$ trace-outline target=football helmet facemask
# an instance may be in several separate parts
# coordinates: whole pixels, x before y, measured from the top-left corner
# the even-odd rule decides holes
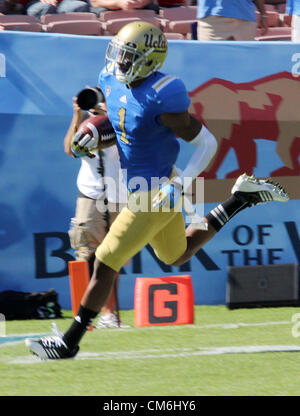
[[[148,77],[154,72],[161,68],[166,58],[168,49],[167,41],[162,31],[152,24],[147,22],[137,21],[139,22],[132,22],[124,26],[110,42],[106,51],[105,63],[106,71],[116,77],[118,81],[129,85],[134,81]]]

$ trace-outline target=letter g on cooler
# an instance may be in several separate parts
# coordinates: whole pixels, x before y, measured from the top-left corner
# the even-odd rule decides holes
[[[178,301],[176,300],[163,301],[164,308],[169,310],[172,314],[163,314],[163,316],[155,316],[155,291],[168,291],[172,295],[177,294],[177,285],[174,283],[164,283],[162,284],[153,284],[149,286],[148,290],[149,300],[148,298],[149,304],[149,323],[173,323],[177,321],[178,315]]]

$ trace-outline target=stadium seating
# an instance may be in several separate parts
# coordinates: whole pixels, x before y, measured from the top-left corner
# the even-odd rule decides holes
[[[59,21],[51,22],[46,25],[43,25],[43,29],[45,32],[56,33],[60,33],[80,35],[96,35],[94,36],[102,35],[102,27],[100,22],[96,20],[74,20],[76,21],[69,20],[71,21]]]
[[[37,32],[41,32],[42,30],[42,26],[40,22],[34,17],[33,16],[21,15],[0,15],[0,25],[4,27],[4,30],[23,31]]]
[[[280,35],[270,36],[264,35],[266,36],[256,37],[255,40],[260,41],[291,41],[291,35]]]
[[[103,33],[104,35],[113,36],[126,24],[135,21],[143,20],[153,24],[160,28],[160,20],[155,18],[143,18],[143,19],[136,17],[131,17],[129,18],[124,18],[109,20],[106,21],[101,23],[102,25]]]
[[[265,4],[265,11],[271,11],[273,12],[277,11],[274,5],[270,4]]]
[[[291,27],[292,16],[287,14],[283,14],[282,17],[282,22],[283,26],[287,26]]]
[[[191,33],[191,25],[195,22],[192,20],[185,20],[176,22],[173,21],[168,23],[168,28],[165,30],[170,30],[168,31],[172,32],[180,33],[186,36],[187,34]]]
[[[1,26],[5,29],[3,30],[20,31],[39,32],[43,31],[42,30],[42,26],[40,23],[22,22],[12,22],[6,23],[0,22],[0,26]]]
[[[259,41],[266,40],[291,40],[291,28],[289,27],[270,27],[268,30],[267,34],[263,36],[261,34],[261,29],[258,28],[257,31],[256,35],[255,40],[261,40]]]
[[[53,22],[62,21],[66,21],[73,20],[71,21],[80,20],[97,20],[97,16],[93,13],[85,12],[71,12],[69,13],[49,14],[48,14],[41,16],[40,20],[42,24],[46,24]]]
[[[175,8],[162,8],[159,13],[161,20],[161,26],[163,31],[168,33],[169,32],[180,33],[186,36],[189,33],[191,33],[191,24],[197,21],[197,6],[182,6]]]
[[[267,16],[268,26],[271,27],[275,27],[280,26],[280,17],[279,13],[270,11],[268,11],[266,12]],[[260,15],[257,11],[256,14],[258,27],[260,27]]]
[[[164,19],[172,21],[185,20],[196,20],[197,18],[197,6],[179,6],[181,7],[165,8],[161,8],[159,12],[160,17]]]
[[[279,13],[275,12],[267,11],[266,14],[267,14],[267,18],[268,26],[271,27],[276,27],[280,25],[280,18]]]
[[[99,18],[93,13],[88,12],[84,12],[53,14],[42,15],[40,20],[34,17],[25,15],[0,15],[0,25],[4,27],[4,30],[18,30],[25,31],[61,33],[84,35],[107,36],[114,36],[124,25],[133,21],[141,20],[151,22],[163,30],[167,39],[181,40],[188,39],[197,39],[196,29],[197,25],[197,5],[190,6],[188,0],[184,6],[169,8],[161,8],[158,15],[154,10],[141,9],[143,10],[124,11],[120,10],[102,12]],[[260,24],[260,14],[256,11],[258,28],[255,39],[259,41],[264,40],[291,40],[291,16],[285,13],[286,3],[282,0],[266,0],[265,5],[268,21],[269,30],[267,34],[262,36]]]
[[[183,34],[179,33],[170,33],[164,32],[165,37],[169,40],[185,40],[185,38]]]
[[[99,20],[102,24],[103,31],[104,35],[111,36],[115,35],[124,25],[131,22],[140,20],[147,21],[154,24],[160,28],[161,24],[160,20],[157,14],[152,10],[142,9],[144,10],[121,11],[123,10],[110,11],[104,12],[100,14]]]
[[[39,20],[36,18],[32,16],[22,15],[15,15],[12,14],[8,15],[0,15],[0,22],[1,24],[8,23],[21,23],[25,22],[30,23],[39,23]]]
[[[156,15],[154,10],[150,10],[144,9],[143,10],[123,11],[119,10],[102,12],[99,17],[100,21],[108,21],[118,19],[127,19],[131,18],[148,19],[154,18]]]
[[[277,12],[281,13],[285,13],[286,9],[286,3],[281,3],[280,5],[279,3],[276,7]]]
[[[272,8],[273,7],[275,11],[276,11],[279,13],[285,13],[286,7],[286,1],[284,0],[265,0],[265,9],[268,11],[272,11],[271,7]]]

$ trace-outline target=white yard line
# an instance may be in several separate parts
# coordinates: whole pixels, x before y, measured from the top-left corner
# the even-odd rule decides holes
[[[235,323],[213,324],[198,325],[194,324],[188,325],[183,326],[189,328],[206,329],[212,328],[229,329],[236,329],[242,327],[246,327],[276,325],[284,325],[288,324],[292,325],[292,321],[269,321],[267,322],[245,323],[241,322]],[[169,329],[177,329],[181,327],[182,329],[183,325],[171,326],[167,326],[167,325],[163,327],[161,325],[160,327],[156,326],[147,327],[147,328],[156,329]]]
[[[188,350],[185,348],[177,348],[173,350],[175,352],[165,352],[168,350],[157,350],[157,354],[146,353],[146,351],[121,351],[112,355],[110,352],[98,353],[90,353],[86,352],[79,353],[75,360],[101,360],[140,359],[144,360],[145,359],[178,358],[196,356],[218,355],[223,354],[255,353],[274,352],[300,352],[300,346],[294,345],[269,345],[253,346],[238,346],[216,347],[201,347]]]
[[[98,329],[101,331],[106,330],[104,331],[109,331],[110,334],[128,331],[155,330],[167,330],[190,329],[212,329],[216,328],[225,329],[237,329],[243,327],[267,326],[272,325],[293,325],[292,321],[270,321],[266,322],[246,323],[241,322],[235,323],[213,324],[195,325],[197,324],[177,325],[157,325],[141,327],[121,328],[114,328],[113,330],[108,328],[104,328]]]
[[[249,327],[277,325],[293,325],[292,321],[265,321],[267,322],[245,323],[241,322],[237,323],[212,324],[198,325],[193,324],[183,325],[168,325],[140,327],[123,328],[119,328],[109,329],[111,328],[94,329],[94,331],[104,331],[110,335],[117,334],[121,332],[125,333],[129,331],[154,330],[167,330],[190,329],[212,329],[216,328],[225,329],[236,329],[244,327]],[[23,342],[25,338],[30,337],[36,337],[40,336],[49,335],[49,333],[46,334],[34,333],[22,334],[9,334],[4,337],[0,337],[0,348],[5,346],[18,344]],[[15,337],[21,339],[10,340]]]
[[[96,353],[98,352],[81,352],[76,356],[75,360],[79,361],[84,360],[138,360],[155,359],[178,358],[186,358],[194,356],[207,356],[212,355],[256,353],[285,352],[300,352],[300,346],[296,345],[250,345],[246,346],[237,346],[215,347],[182,348],[168,349],[163,350],[159,349],[155,350],[126,351],[110,352],[111,351]],[[27,364],[46,363],[52,361],[42,361],[31,355],[14,358],[10,358],[6,357],[5,362],[8,364]]]
[[[26,338],[34,337],[35,338],[45,336],[50,334],[48,333],[29,333],[27,334],[11,334],[4,336],[6,337],[1,336],[0,339],[0,348],[3,347],[15,345],[21,343],[23,343]]]
[[[239,346],[217,347],[204,347],[182,348],[149,349],[134,351],[120,351],[114,352],[110,351],[96,353],[80,352],[75,360],[109,360],[148,359],[171,358],[196,356],[200,356],[239,353],[275,352],[284,351],[300,351],[300,346],[294,345],[263,345],[261,346]],[[193,329],[236,329],[246,327],[251,327],[285,325],[292,325],[292,321],[268,321],[264,322],[244,323],[243,322],[235,323],[195,325],[171,325],[157,326],[108,329],[104,329],[105,333],[111,335],[122,332],[125,334],[129,331],[156,330]],[[31,334],[10,334],[6,337],[0,337],[0,347],[13,346],[24,342],[25,338],[32,336],[36,337],[49,334],[29,333]],[[6,357],[4,361],[9,364],[26,364],[41,363],[41,360],[31,355],[12,358]],[[94,331],[103,331],[103,329],[98,330],[96,328]],[[16,336],[17,340],[11,340]]]

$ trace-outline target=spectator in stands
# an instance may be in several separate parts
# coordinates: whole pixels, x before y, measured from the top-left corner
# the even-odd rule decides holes
[[[30,2],[29,2],[26,8],[26,14],[34,17],[39,18],[43,15],[48,14],[62,13],[69,12],[89,12],[89,4],[84,0],[35,0]]]
[[[89,0],[90,6],[90,11],[94,13],[99,17],[102,12],[108,11],[119,10],[130,11],[136,9],[151,9],[158,13],[160,7],[151,0]]]
[[[292,28],[291,36],[291,40],[294,42],[300,42],[300,0],[287,0],[286,7],[286,13],[292,16],[291,26]]]
[[[261,35],[263,36],[268,31],[267,17],[265,13],[264,0],[198,0],[198,23],[197,34],[198,40],[204,41],[215,40],[254,40],[256,33],[257,24],[256,20],[255,5],[260,14],[260,25],[263,29]]]

